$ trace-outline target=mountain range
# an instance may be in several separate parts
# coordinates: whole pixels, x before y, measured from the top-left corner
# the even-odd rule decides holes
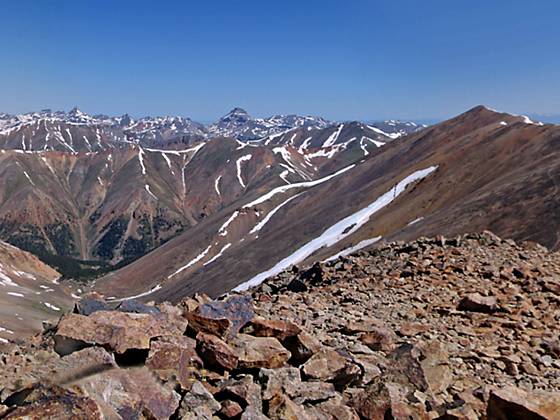
[[[215,123],[204,127],[187,119],[152,118],[135,121],[129,117],[89,116],[75,109],[68,113],[46,111],[14,117],[2,115],[0,166],[0,240],[32,253],[61,273],[58,307],[81,294],[95,291],[114,301],[133,298],[177,301],[183,297],[203,292],[215,297],[233,289],[242,290],[295,265],[330,259],[390,241],[411,240],[423,235],[450,235],[490,229],[504,237],[535,241],[557,250],[559,226],[555,219],[558,172],[555,141],[560,134],[559,127],[478,106],[456,117],[429,127],[389,120],[375,125],[358,122],[333,123],[310,117],[274,117],[264,120],[255,120],[237,108]],[[40,310],[35,319],[43,314],[41,295],[23,292],[24,297],[9,295],[11,300],[30,299]]]
[[[296,129],[318,130],[334,126],[336,123],[319,117],[290,115],[277,115],[267,118],[253,118],[243,109],[235,108],[214,123],[205,125],[184,117],[176,116],[133,118],[127,114],[119,117],[111,117],[104,115],[91,116],[75,108],[68,112],[47,110],[19,115],[0,114],[0,147],[4,149],[16,149],[33,151],[90,152],[118,148],[131,144],[136,144],[145,147],[179,148],[201,140],[219,137],[229,137],[247,141],[257,141]],[[370,125],[379,130],[385,129],[384,135],[395,137],[417,130],[423,127],[412,122],[403,122],[392,120]]]

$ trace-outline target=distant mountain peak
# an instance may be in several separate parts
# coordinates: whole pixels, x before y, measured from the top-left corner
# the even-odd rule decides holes
[[[238,107],[235,107],[229,112],[220,119],[220,121],[234,121],[238,122],[243,123],[252,119],[252,118],[248,112],[242,108]]]

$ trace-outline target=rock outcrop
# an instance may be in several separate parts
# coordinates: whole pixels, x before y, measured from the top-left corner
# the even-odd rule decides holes
[[[64,315],[56,327],[21,344],[7,345],[0,358],[0,418],[36,418],[257,419],[453,419],[560,418],[560,293],[560,257],[535,244],[519,245],[487,233],[448,239],[420,239],[409,244],[397,243],[311,267],[312,272],[292,269],[245,293],[228,295],[215,302],[201,295],[176,305],[129,302],[111,310],[111,304],[82,302],[73,314]]]

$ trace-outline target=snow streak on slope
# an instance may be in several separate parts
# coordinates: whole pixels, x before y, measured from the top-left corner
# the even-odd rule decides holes
[[[269,212],[264,219],[257,224],[249,233],[251,234],[255,233],[259,231],[265,226],[275,213],[281,209],[284,206],[299,196],[303,194],[303,192],[302,192],[291,197],[284,201],[276,207]]]
[[[140,293],[140,294],[128,297],[116,299],[107,298],[107,300],[109,300],[112,302],[121,302],[123,301],[135,299],[149,295],[161,289],[163,287],[159,284],[158,284],[146,292]]]
[[[323,148],[329,147],[335,144],[345,124],[341,124],[336,131],[331,134],[323,144],[322,147]]]
[[[322,247],[329,247],[355,232],[363,225],[368,222],[371,216],[389,204],[404,191],[409,184],[422,179],[426,177],[436,170],[437,165],[415,172],[401,181],[368,206],[334,224],[319,236],[306,244],[268,270],[257,275],[248,281],[243,283],[235,288],[234,291],[242,291],[261,283],[267,278],[278,274],[291,266],[304,260]]]
[[[141,148],[139,148],[138,158],[141,167],[142,175],[146,175],[146,168],[144,162],[143,156],[144,154],[144,150]]]
[[[227,228],[239,214],[239,211],[236,210],[224,223],[219,229],[218,232],[220,235],[221,236],[226,236],[228,232],[227,233]]]
[[[195,264],[203,258],[204,258],[209,251],[211,247],[211,245],[210,245],[203,251],[193,259],[186,264],[170,275],[168,276],[168,280],[169,279],[183,271]]]
[[[243,208],[249,208],[262,203],[272,198],[275,194],[283,193],[291,189],[298,188],[305,188],[314,186],[325,182],[351,169],[356,165],[352,164],[334,173],[322,178],[313,181],[309,181],[280,186],[275,188],[251,202],[243,206]]]
[[[252,156],[253,155],[249,154],[241,157],[236,161],[237,172],[237,176],[240,184],[244,189],[246,186],[241,175],[241,166],[242,162],[250,160]]]
[[[219,187],[219,183],[222,176],[222,174],[215,179],[215,183],[214,184],[215,190],[218,196],[221,196],[221,193]]]
[[[205,266],[215,261],[220,257],[221,257],[224,252],[231,246],[231,243],[227,243],[219,252],[219,253],[215,255],[215,256],[205,263],[202,265]]]

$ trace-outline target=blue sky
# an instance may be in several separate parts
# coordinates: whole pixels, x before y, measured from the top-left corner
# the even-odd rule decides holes
[[[146,115],[178,114],[204,121],[213,120],[235,106],[241,106],[257,117],[281,113],[317,114],[334,119],[373,119],[390,117],[420,119],[444,118],[459,113],[481,102],[499,110],[521,113],[560,114],[560,2],[544,0],[538,2],[516,1],[363,0],[205,1],[88,1],[8,0],[1,3],[0,24],[2,47],[0,71],[0,112],[22,112],[44,108],[69,109],[75,105],[90,113]]]

